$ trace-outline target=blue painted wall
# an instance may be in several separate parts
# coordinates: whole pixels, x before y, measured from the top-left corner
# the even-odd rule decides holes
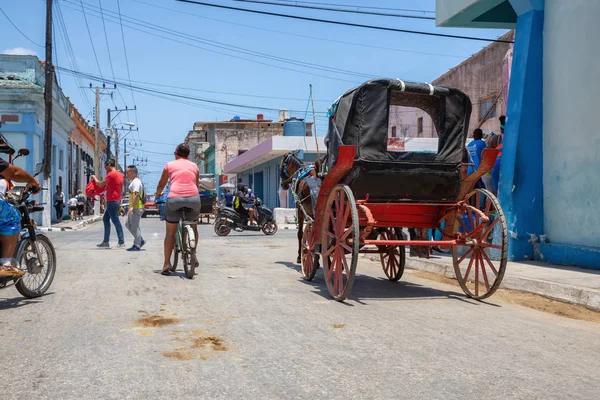
[[[509,259],[514,260],[534,259],[532,235],[538,236],[544,233],[543,218],[543,107],[541,102],[543,85],[542,72],[544,14],[543,10],[532,10],[518,17],[507,113],[507,122],[504,140],[499,191],[499,197],[507,218],[509,233]]]

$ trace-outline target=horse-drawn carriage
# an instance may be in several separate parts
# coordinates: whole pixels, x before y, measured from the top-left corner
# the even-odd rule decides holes
[[[329,127],[326,139],[327,154],[314,171],[305,172],[293,166],[295,157],[286,157],[282,162],[282,186],[294,186],[301,220],[307,221],[299,234],[301,267],[304,278],[312,280],[321,261],[328,290],[335,300],[342,301],[348,297],[353,285],[360,253],[378,253],[385,273],[389,280],[399,280],[404,270],[405,245],[451,247],[456,279],[468,297],[483,299],[493,294],[499,286],[506,269],[508,240],[506,221],[498,200],[492,193],[475,187],[480,177],[490,171],[497,156],[497,149],[484,149],[478,169],[467,177],[464,156],[471,106],[468,96],[459,90],[426,84],[381,79],[370,81],[349,91],[339,98],[330,110]],[[397,129],[394,124],[400,121],[408,127],[420,118],[427,118],[438,138],[437,151],[405,151],[395,140]],[[401,227],[437,230],[442,234],[442,240],[426,240],[404,239]]]

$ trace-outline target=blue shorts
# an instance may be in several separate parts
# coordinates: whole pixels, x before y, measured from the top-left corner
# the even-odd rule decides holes
[[[0,236],[11,236],[17,234],[21,231],[21,216],[19,211],[4,199],[0,199]]]
[[[494,166],[491,172],[493,185],[494,190],[498,191],[499,180],[500,176],[501,158],[502,157],[498,157],[495,162]]]

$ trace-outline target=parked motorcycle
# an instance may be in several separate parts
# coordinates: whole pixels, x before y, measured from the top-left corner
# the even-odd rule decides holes
[[[215,233],[219,236],[227,236],[232,229],[239,232],[246,231],[261,231],[266,235],[273,235],[277,232],[278,228],[273,216],[273,212],[267,207],[263,205],[261,200],[258,197],[255,203],[255,214],[257,225],[248,225],[248,218],[239,214],[232,208],[223,206],[219,204],[215,205],[217,210],[214,227]]]
[[[20,192],[13,192],[13,198],[6,200],[12,203],[21,214],[21,231],[14,256],[19,266],[26,273],[21,277],[0,277],[0,290],[13,284],[22,296],[29,298],[33,298],[41,296],[48,290],[54,278],[56,267],[56,256],[54,246],[48,237],[36,228],[35,221],[30,218],[31,213],[43,211],[45,207],[37,205],[35,200],[29,200],[32,192],[24,189]],[[38,176],[42,169],[42,164],[37,164],[34,176]]]

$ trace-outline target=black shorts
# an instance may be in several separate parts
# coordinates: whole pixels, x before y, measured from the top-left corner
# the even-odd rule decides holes
[[[185,208],[185,218],[187,222],[197,223],[200,213],[200,196],[192,196],[188,197],[176,197],[167,199],[165,207],[165,218],[168,223],[178,223],[182,216]]]
[[[77,211],[77,206],[69,206],[69,210],[72,211]]]

